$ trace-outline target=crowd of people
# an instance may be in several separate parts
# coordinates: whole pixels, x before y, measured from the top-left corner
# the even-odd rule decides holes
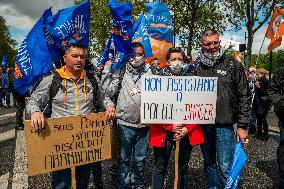
[[[112,59],[96,69],[89,65],[87,58],[87,48],[76,43],[67,45],[63,59],[65,65],[42,77],[35,86],[26,105],[27,112],[31,117],[31,126],[37,129],[44,128],[45,118],[56,118],[64,116],[86,114],[101,111],[105,111],[108,118],[111,122],[112,130],[111,144],[112,148],[111,174],[114,188],[125,189],[130,186],[134,189],[144,189],[144,177],[145,161],[149,146],[153,147],[154,157],[152,176],[152,189],[164,189],[165,176],[171,152],[175,145],[179,143],[178,189],[190,188],[188,181],[188,165],[192,148],[199,145],[204,159],[205,188],[224,188],[233,158],[235,141],[237,140],[244,144],[248,143],[247,137],[250,131],[257,139],[268,140],[268,125],[266,117],[272,104],[279,119],[280,135],[280,144],[278,156],[279,168],[279,188],[284,188],[284,169],[281,165],[281,152],[283,156],[284,122],[284,70],[283,66],[276,71],[270,83],[266,78],[267,70],[250,68],[247,76],[242,65],[226,54],[225,49],[221,47],[219,34],[214,29],[207,29],[202,33],[200,41],[201,48],[196,58],[192,63],[188,64],[188,60],[181,48],[173,47],[168,50],[166,57],[167,65],[164,69],[160,67],[159,59],[155,58],[148,64],[144,59],[144,48],[142,44],[137,42],[133,43],[134,56],[130,57],[126,65],[119,70],[112,71]],[[200,125],[194,124],[142,124],[140,117],[142,76],[154,74],[172,76],[189,76],[218,77],[218,82],[215,124]],[[90,164],[78,166],[75,170],[77,188],[83,189],[88,187],[91,173],[96,189],[103,188],[101,161]],[[52,188],[71,188],[71,169],[66,169],[52,172]],[[2,107],[2,98],[6,95],[7,109],[10,105],[11,81],[8,67],[2,76],[0,71],[2,82],[0,86],[0,106]],[[23,126],[23,112],[25,95],[14,93],[17,110],[17,126],[20,130]],[[42,110],[49,110],[48,115]]]
[[[13,106],[16,110],[16,127],[19,131],[24,129],[23,118],[23,114],[25,107],[25,95],[22,95],[15,90],[14,87],[14,67],[10,67],[6,66],[7,67],[0,67],[0,108],[4,111],[12,108],[11,103],[11,96],[13,99]],[[4,104],[5,101],[6,107]]]

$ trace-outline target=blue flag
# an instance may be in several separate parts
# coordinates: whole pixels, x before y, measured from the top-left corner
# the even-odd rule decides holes
[[[165,41],[169,43],[173,43],[173,37],[172,32],[171,30],[173,25],[169,10],[165,3],[157,1],[156,2],[146,3],[145,4],[146,11],[147,13],[147,19],[146,19],[150,27],[148,32],[150,37],[160,41]]]
[[[226,182],[225,189],[236,189],[240,178],[240,174],[247,160],[247,157],[243,148],[243,146],[241,142],[237,142],[234,147],[234,155],[233,160],[229,173],[228,177]]]
[[[4,55],[2,55],[2,65],[1,63],[2,67],[2,71],[3,70],[7,67],[7,57],[4,53]]]
[[[46,25],[46,30],[49,39],[48,43],[48,47],[53,60],[54,61],[59,61],[61,56],[57,53],[67,45],[71,43],[78,43],[88,47],[89,43],[89,33],[90,11],[90,0],[84,2],[68,8],[58,11],[58,13],[48,18]]]
[[[134,42],[139,42],[143,45],[144,49],[144,57],[147,58],[152,57],[153,55],[150,40],[148,34],[148,32],[149,28],[145,18],[144,14],[141,14],[136,21],[133,26],[133,28],[134,34],[132,40]]]
[[[28,34],[26,38],[23,42],[18,50],[18,53],[16,58],[14,87],[17,92],[24,94],[28,91],[29,87],[32,86],[39,77],[46,73],[50,72],[53,68],[52,61],[48,49],[46,42],[44,31],[44,26],[48,17],[51,16],[51,8],[48,8],[43,14]]]
[[[113,20],[112,21],[112,34],[107,42],[104,50],[101,56],[98,61],[97,66],[99,66],[107,61],[111,59],[113,60],[112,69],[116,70],[120,68],[126,64],[128,57],[132,52],[132,46],[133,26],[131,20],[132,3],[128,2],[118,2],[115,0],[109,0],[108,5],[111,11]]]

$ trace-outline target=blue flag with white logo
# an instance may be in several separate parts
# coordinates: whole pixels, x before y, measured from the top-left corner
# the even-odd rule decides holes
[[[132,52],[132,46],[133,26],[131,20],[132,3],[128,2],[118,2],[115,0],[109,0],[108,5],[111,11],[112,15],[112,34],[107,42],[104,50],[96,66],[103,64],[109,60],[113,60],[112,69],[116,70],[120,68],[126,64],[128,57]]]
[[[46,28],[48,33],[49,38],[48,44],[49,50],[52,57],[53,61],[59,61],[60,57],[58,53],[60,49],[64,49],[65,46],[71,43],[78,43],[88,47],[89,41],[89,33],[90,11],[90,0],[84,2],[68,8],[58,11],[58,13],[48,18],[48,20],[46,24]]]
[[[156,40],[165,41],[169,43],[173,43],[173,37],[172,32],[171,30],[173,25],[169,10],[165,3],[157,1],[156,2],[146,3],[145,4],[146,11],[147,13],[147,17],[146,19],[149,25],[149,29],[148,32],[150,37],[156,39]]]
[[[53,68],[52,60],[51,59],[46,42],[44,31],[44,26],[48,17],[52,15],[50,7],[43,14],[28,34],[26,38],[18,49],[18,53],[16,59],[15,71],[14,76],[15,76],[14,85],[15,90],[20,93],[24,94],[28,91],[29,87],[33,85],[43,74],[50,72]]]
[[[135,42],[139,42],[143,45],[144,49],[144,57],[147,58],[152,57],[153,55],[150,41],[148,33],[149,28],[145,18],[144,14],[141,14],[136,21],[133,26],[134,35],[133,36],[132,41]]]
[[[2,70],[4,70],[7,66],[7,57],[4,53],[4,55],[2,55],[2,62],[1,67],[2,65]]]
[[[237,142],[234,147],[234,155],[233,160],[229,173],[228,177],[226,182],[225,189],[236,189],[240,178],[240,174],[247,160],[247,157],[243,148],[243,146],[241,142]]]

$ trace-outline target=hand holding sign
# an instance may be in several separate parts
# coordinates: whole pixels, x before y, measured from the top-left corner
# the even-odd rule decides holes
[[[34,112],[33,114],[32,112],[31,119],[31,127],[36,129],[40,129],[44,128],[45,120],[44,116],[42,112]]]

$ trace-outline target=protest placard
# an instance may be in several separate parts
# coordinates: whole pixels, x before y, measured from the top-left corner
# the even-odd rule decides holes
[[[143,76],[142,80],[141,95],[141,123],[162,123],[171,124],[175,123],[186,124],[215,124],[217,92],[217,77],[208,77],[186,76],[156,76]]]
[[[110,125],[106,118],[105,113],[99,113],[95,114],[72,116],[51,119],[47,119],[44,129],[38,130],[31,128],[30,121],[25,121],[25,134],[27,150],[28,168],[28,172],[29,176],[40,174],[73,167],[94,162],[105,160],[111,158],[110,129]]]

